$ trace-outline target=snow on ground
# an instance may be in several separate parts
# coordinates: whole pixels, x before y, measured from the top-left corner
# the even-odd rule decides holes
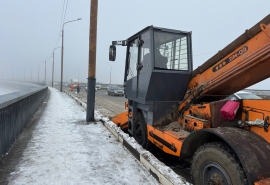
[[[129,135],[123,132],[123,131],[107,118],[102,118],[102,120],[106,122],[107,125],[121,137],[126,141],[135,149],[140,153],[142,157],[146,160],[156,169],[174,184],[189,185],[190,185],[184,178],[178,175],[170,168],[163,163],[158,160],[155,156],[148,151],[142,148],[142,146],[137,143],[133,137],[129,137]],[[96,119],[102,117],[102,115],[101,115],[97,112],[95,116]]]
[[[98,120],[103,120],[104,123],[105,121],[105,126],[110,128],[110,130],[114,132],[115,136],[119,139],[119,137],[123,138],[130,145],[141,154],[142,157],[147,161],[157,170],[166,178],[169,179],[170,182],[174,184],[183,184],[187,185],[191,184],[187,182],[183,177],[178,175],[170,168],[163,163],[158,160],[155,156],[148,151],[142,148],[142,146],[137,143],[134,138],[123,132],[122,130],[106,117],[103,116],[99,111],[95,111],[95,119]],[[73,94],[66,91],[66,93],[78,102],[82,107],[86,108],[86,104],[77,97],[76,98]],[[149,168],[145,166],[144,164],[145,168]]]
[[[34,130],[33,135],[18,164],[15,171],[10,173],[9,181],[9,185],[24,184],[101,184],[160,184],[150,174],[124,147],[99,121],[97,124],[92,123],[88,124],[85,121],[85,110],[65,94],[60,92],[56,89],[50,88],[50,98],[41,118]]]

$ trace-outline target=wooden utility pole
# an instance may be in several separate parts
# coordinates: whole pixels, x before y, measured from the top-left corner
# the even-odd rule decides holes
[[[94,117],[95,101],[95,94],[96,74],[96,48],[97,28],[97,22],[98,4],[98,0],[91,0],[90,9],[90,25],[89,44],[89,55],[88,74],[88,80],[87,87],[88,85],[87,98],[87,102],[86,121],[88,122],[95,121]]]

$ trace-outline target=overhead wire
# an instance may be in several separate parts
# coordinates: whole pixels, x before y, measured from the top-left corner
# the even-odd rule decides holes
[[[63,22],[65,21],[66,12],[68,3],[68,0],[67,0],[65,12]]]
[[[64,0],[63,5],[61,17],[60,28],[59,35],[58,37],[54,48],[56,48],[56,47],[58,44],[59,40],[61,36],[62,26],[65,20],[66,13],[67,9],[68,3],[68,0],[67,1],[65,0]],[[43,62],[45,63],[46,59],[45,61],[38,62],[40,63],[33,65],[31,65],[31,69],[32,68],[35,66],[41,66],[39,65]],[[13,76],[12,77],[13,79]]]
[[[62,11],[62,15],[60,24],[59,35],[58,37],[54,48],[56,48],[58,44],[59,40],[61,36],[61,32],[63,23],[65,18],[66,12],[68,1],[68,0],[67,1],[67,4],[66,1],[66,0],[64,0]],[[65,7],[66,4],[66,8]]]

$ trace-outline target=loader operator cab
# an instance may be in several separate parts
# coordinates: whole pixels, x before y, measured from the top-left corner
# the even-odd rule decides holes
[[[124,41],[113,41],[110,47],[109,58],[113,62],[116,57],[116,50],[115,45],[127,46],[124,79],[124,86],[125,94],[127,98],[144,104],[149,102],[164,101],[181,101],[185,93],[189,81],[191,77],[192,67],[191,32],[187,32],[149,26]]]

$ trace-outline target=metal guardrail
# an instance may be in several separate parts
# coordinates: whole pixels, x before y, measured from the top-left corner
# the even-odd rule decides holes
[[[17,92],[1,96],[0,97],[0,160],[2,159],[3,155],[7,153],[12,145],[25,127],[34,114],[38,109],[43,102],[47,95],[48,91],[48,85],[43,85],[43,86],[31,88],[30,89]]]

